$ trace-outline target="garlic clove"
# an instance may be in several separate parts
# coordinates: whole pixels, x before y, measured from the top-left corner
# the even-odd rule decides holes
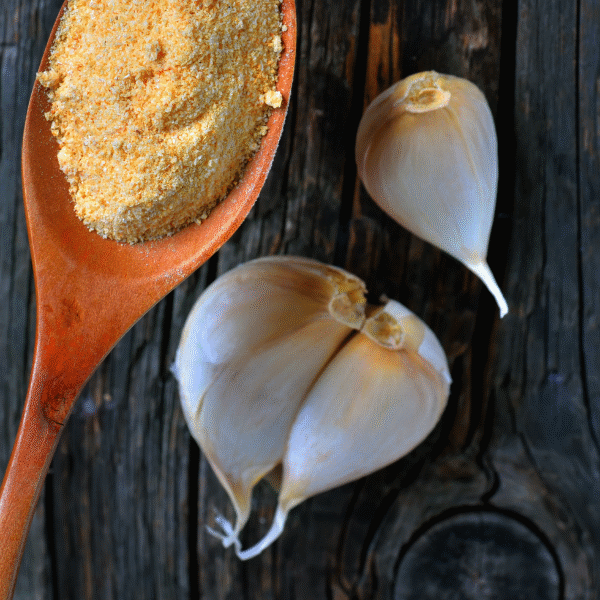
[[[394,301],[389,301],[385,307],[366,320],[363,330],[349,338],[329,362],[311,388],[294,421],[289,437],[283,465],[283,475],[278,506],[271,529],[256,545],[243,551],[237,548],[238,557],[247,559],[257,555],[275,540],[282,532],[288,512],[308,497],[359,478],[388,464],[408,453],[428,435],[438,421],[446,405],[451,380],[445,355],[439,342],[431,330],[407,308]]]
[[[225,274],[207,289],[194,306],[185,325],[173,370],[179,381],[183,412],[193,436],[199,444],[234,505],[237,521],[232,527],[222,517],[217,520],[225,535],[218,535],[226,546],[239,544],[237,537],[249,517],[252,488],[282,460],[288,433],[298,409],[314,379],[346,337],[364,321],[364,284],[353,275],[307,259],[274,258],[252,261]]]
[[[311,383],[322,367],[348,334],[348,327],[332,319],[315,321],[289,335],[258,347],[253,353],[232,361],[219,372],[202,396],[201,407],[194,418],[195,437],[236,507],[236,536],[241,530],[249,515],[252,490],[259,480],[273,469],[282,459],[290,427]]]
[[[508,312],[508,306],[485,261],[495,208],[498,174],[497,139],[492,115],[484,95],[475,85],[464,79],[430,71],[410,76],[387,89],[368,106],[359,125],[356,142],[356,158],[359,176],[371,196],[380,207],[411,232],[455,257],[482,279],[497,301],[502,317]]]
[[[312,387],[295,420],[290,435],[283,467],[284,474],[280,496],[281,506],[295,505],[298,500],[346,483],[387,465],[410,451],[430,433],[444,410],[449,393],[450,377],[445,355],[437,339],[421,320],[412,322],[400,347],[390,351],[387,333],[355,334],[335,355]],[[402,331],[402,324],[394,319],[390,307],[399,306],[398,302],[391,301],[373,318],[390,317],[391,325]]]

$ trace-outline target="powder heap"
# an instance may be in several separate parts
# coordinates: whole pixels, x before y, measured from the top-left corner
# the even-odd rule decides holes
[[[281,106],[281,95],[276,89],[278,59],[282,50],[280,0],[70,0],[59,26],[46,71],[37,74],[39,82],[48,89],[51,107],[46,116],[59,143],[58,162],[67,177],[78,217],[104,237],[131,243],[169,235],[190,222],[203,220],[237,182],[249,158],[258,148],[272,108]]]

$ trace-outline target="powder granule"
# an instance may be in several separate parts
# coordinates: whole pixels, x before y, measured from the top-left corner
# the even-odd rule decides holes
[[[39,82],[48,89],[51,107],[46,116],[59,143],[58,163],[68,179],[76,213],[89,228],[106,237],[131,243],[169,235],[192,221],[201,221],[238,181],[249,158],[258,148],[273,106],[280,105],[280,94],[276,90],[278,59],[282,49],[280,0],[70,0],[59,26],[46,71],[37,74]]]

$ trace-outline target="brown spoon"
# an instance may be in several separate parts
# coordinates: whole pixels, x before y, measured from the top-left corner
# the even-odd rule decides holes
[[[25,124],[22,154],[22,180],[31,253],[36,285],[37,315],[36,343],[29,387],[20,426],[0,493],[0,600],[12,598],[20,562],[30,524],[58,439],[80,390],[103,359],[133,324],[156,303],[214,254],[239,226],[254,204],[268,173],[281,135],[292,84],[295,56],[296,21],[294,0],[282,0],[283,21],[287,28],[283,35],[284,50],[280,58],[278,88],[284,98],[282,108],[274,110],[269,122],[269,130],[240,183],[201,225],[190,225],[171,237],[134,246],[104,239],[84,226],[74,214],[66,180],[59,168],[56,156],[58,147],[43,113],[49,108],[45,91],[36,82],[32,94]],[[46,69],[49,49],[65,6],[65,2],[54,26],[39,69]]]

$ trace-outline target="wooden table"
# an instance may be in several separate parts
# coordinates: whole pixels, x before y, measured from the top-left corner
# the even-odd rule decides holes
[[[143,318],[112,352],[81,395],[58,449],[30,535],[15,597],[21,599],[269,599],[526,600],[593,599],[600,597],[600,5],[599,1],[518,0],[298,0],[298,56],[295,86],[286,128],[271,176],[249,219],[220,253]],[[186,315],[205,284],[242,261],[268,254],[298,254],[340,265],[364,278],[374,298],[383,293],[406,304],[434,329],[448,354],[454,381],[448,408],[433,435],[406,458],[355,483],[312,498],[292,512],[282,539],[258,558],[243,564],[204,530],[217,510],[230,510],[227,498],[185,427],[170,366]],[[470,78],[484,90],[497,120],[501,179],[488,259],[512,310],[501,322],[492,298],[475,277],[454,260],[410,235],[377,208],[357,182],[353,153],[355,131],[366,103],[401,76],[429,68]],[[32,350],[35,304],[20,186],[19,161],[23,121],[33,78],[60,1],[4,0],[0,12],[0,224],[0,473],[6,465],[25,395]],[[267,485],[259,487],[247,540],[256,539],[270,524],[275,500]]]

